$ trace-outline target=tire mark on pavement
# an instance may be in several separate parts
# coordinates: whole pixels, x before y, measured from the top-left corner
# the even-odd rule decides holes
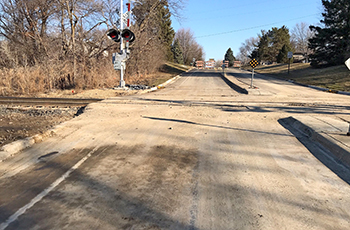
[[[192,191],[192,205],[190,211],[190,230],[197,230],[197,228],[195,227],[198,215],[198,209],[199,193],[198,188],[199,170],[199,158],[194,168],[192,178],[193,176],[193,182],[194,180]]]
[[[82,165],[85,161],[89,159],[95,151],[99,149],[99,145],[98,147],[96,147],[91,151],[71,168],[48,187],[35,197],[27,204],[22,207],[12,215],[4,222],[0,225],[0,230],[2,230],[6,229],[9,225],[15,221],[29,209],[44,198],[46,196],[62,182],[69,177],[70,174]]]

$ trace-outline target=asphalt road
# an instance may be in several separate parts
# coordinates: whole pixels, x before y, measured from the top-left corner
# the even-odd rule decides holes
[[[197,70],[188,73],[164,89],[148,94],[111,99],[88,105],[84,114],[60,126],[56,136],[47,139],[0,164],[0,229],[187,229],[191,230],[262,229],[350,229],[350,185],[318,160],[313,153],[324,153],[317,145],[307,148],[289,131],[280,124],[279,120],[297,114],[304,115],[339,117],[350,120],[350,101],[348,96],[325,93],[258,75],[254,83],[260,88],[248,95],[237,93],[225,83],[218,72]],[[243,81],[249,81],[249,73],[236,70],[231,73]],[[339,164],[345,174],[350,175],[350,171]]]

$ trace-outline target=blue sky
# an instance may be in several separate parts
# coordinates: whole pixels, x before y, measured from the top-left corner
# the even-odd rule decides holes
[[[244,0],[240,1],[232,0],[187,0],[186,6],[182,13],[183,19],[179,20],[175,19],[172,20],[172,25],[175,31],[181,28],[189,28],[193,31],[198,43],[203,46],[206,55],[206,59],[213,58],[218,60],[223,58],[228,48],[232,49],[235,56],[239,53],[239,48],[244,41],[251,37],[257,37],[261,30],[268,30],[274,27],[280,27],[284,25],[291,30],[297,23],[304,22],[310,24],[318,24],[321,18],[322,8],[321,0],[295,0],[291,1],[281,0]]]

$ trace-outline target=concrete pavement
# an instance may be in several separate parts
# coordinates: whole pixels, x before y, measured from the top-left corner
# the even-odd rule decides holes
[[[296,131],[300,133],[299,137],[303,136],[311,141],[318,143],[332,154],[329,156],[335,159],[335,160],[344,164],[350,167],[350,136],[346,136],[349,130],[349,123],[339,119],[335,119],[330,117],[314,116],[293,116],[280,120],[280,123],[283,123],[287,128],[291,130],[294,135],[298,137],[298,134],[294,133]]]
[[[349,122],[341,118],[337,119],[319,116],[292,116],[280,121],[291,129],[299,130],[298,132],[311,140],[319,143],[331,153],[336,160],[340,161],[347,166],[350,167],[350,136],[346,136],[349,131]],[[4,146],[0,152],[0,162],[26,148],[31,146],[44,138],[50,136],[58,130],[59,130],[62,125],[50,130],[44,134],[17,141]],[[256,87],[252,90],[247,82],[238,79],[232,74],[222,73],[222,79],[233,89],[240,93],[245,94],[265,96],[273,94],[261,87]],[[159,86],[165,86],[181,77],[178,76]],[[149,90],[145,90],[144,94],[158,89],[155,86],[155,89]]]
[[[220,73],[211,71],[193,71],[162,90],[148,94],[122,98],[112,98],[99,103],[90,104],[82,115],[70,121],[55,135],[27,149],[0,164],[0,169],[9,166],[1,175],[0,218],[0,229],[62,229],[66,228],[85,229],[273,229],[346,229],[350,224],[350,174],[350,170],[325,157],[327,150],[311,139],[290,116],[312,118],[350,118],[348,112],[350,105],[345,96],[328,94],[282,82],[256,79],[260,88],[270,92],[273,96],[242,95],[232,90],[221,78]]]
[[[338,119],[322,116],[317,116],[292,116],[279,121],[284,124],[286,128],[291,129],[298,132],[298,134],[294,133],[292,134],[296,135],[300,134],[311,141],[316,142],[323,146],[329,152],[331,157],[350,168],[350,136],[346,135],[350,132],[350,121],[348,121],[339,117]],[[274,94],[261,87],[254,84],[252,89],[245,78],[245,81],[236,78],[233,73],[222,73],[223,79],[231,84],[236,91],[244,94],[266,96]]]

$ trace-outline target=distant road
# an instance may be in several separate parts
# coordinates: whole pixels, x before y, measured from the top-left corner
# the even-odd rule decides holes
[[[279,123],[280,119],[296,115],[349,118],[350,101],[348,96],[325,93],[271,78],[257,76],[255,84],[258,88],[247,95],[236,92],[223,81],[218,71],[193,70],[164,89],[148,94],[114,98],[88,105],[84,113],[61,126],[55,135],[0,164],[0,229],[186,229],[190,230],[263,229],[347,229],[350,224],[350,185],[323,164],[290,132]],[[249,73],[233,69],[230,73],[242,82],[249,82]],[[345,174],[350,175],[350,170],[339,165]],[[313,150],[324,153],[315,145]]]

